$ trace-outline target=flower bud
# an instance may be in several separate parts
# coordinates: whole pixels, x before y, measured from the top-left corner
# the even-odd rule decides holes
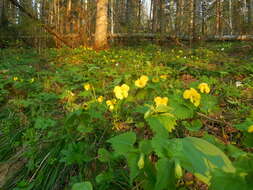
[[[183,176],[183,172],[179,161],[177,159],[175,162],[175,176],[178,180],[179,179]]]
[[[138,168],[140,169],[144,168],[144,163],[145,165],[144,160],[144,155],[143,152],[140,156],[140,158],[138,162]]]

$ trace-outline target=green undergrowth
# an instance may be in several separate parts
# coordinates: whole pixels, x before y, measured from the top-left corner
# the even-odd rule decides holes
[[[253,61],[252,43],[235,43],[225,42],[207,44],[190,49],[181,47],[162,47],[150,44],[144,46],[128,47],[114,47],[108,50],[97,52],[89,48],[82,47],[74,49],[47,49],[38,55],[34,49],[0,49],[0,189],[35,190],[71,189],[76,190],[105,189],[126,190],[133,189],[156,190],[174,189],[181,190],[205,189],[216,190],[248,190],[252,189],[253,167]],[[203,83],[208,86],[203,88]]]

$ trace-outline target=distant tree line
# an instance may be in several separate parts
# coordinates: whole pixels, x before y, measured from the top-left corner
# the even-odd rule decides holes
[[[95,44],[96,47],[101,48],[107,46],[107,37],[117,37],[121,35],[146,34],[150,34],[157,36],[169,36],[180,39],[188,39],[193,41],[196,39],[207,39],[207,38],[240,35],[252,35],[253,31],[252,17],[253,11],[253,0],[0,0],[0,39],[16,38],[34,46],[47,46],[50,42],[59,47],[63,45],[74,47],[82,45],[88,45]]]

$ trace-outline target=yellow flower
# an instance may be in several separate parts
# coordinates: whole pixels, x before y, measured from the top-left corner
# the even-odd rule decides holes
[[[160,81],[158,77],[154,77],[152,80],[152,82],[157,83]]]
[[[85,83],[87,84],[83,84],[85,85],[83,86],[86,91],[89,91],[91,89],[91,85],[89,83]]]
[[[198,88],[199,88],[201,93],[207,93],[207,95],[210,91],[210,89],[207,83],[203,83],[199,84]]]
[[[166,80],[168,76],[169,75],[161,75],[160,78],[164,80]]]
[[[18,80],[18,77],[13,77],[13,80],[16,81]]]
[[[113,100],[107,100],[106,103],[109,108],[109,109],[111,112],[114,108],[115,103],[116,105],[116,99],[111,99]]]
[[[190,90],[185,90],[183,94],[184,99],[190,99],[191,102],[197,107],[199,106],[201,97],[199,93],[193,88],[188,89]]]
[[[121,86],[116,86],[114,89],[114,91],[116,98],[121,100],[125,98],[127,98],[129,89],[130,89],[128,85],[124,84]]]
[[[142,75],[140,78],[135,81],[135,86],[137,86],[139,88],[144,88],[146,86],[147,82],[149,79],[146,75]]]
[[[101,103],[103,102],[103,96],[99,96],[97,99],[98,102]]]
[[[253,133],[253,125],[251,125],[248,129],[249,134],[250,133]]]
[[[154,98],[154,100],[155,104],[156,102],[156,106],[165,105],[166,106],[168,102],[168,98],[166,97],[160,98],[162,97],[158,97]]]

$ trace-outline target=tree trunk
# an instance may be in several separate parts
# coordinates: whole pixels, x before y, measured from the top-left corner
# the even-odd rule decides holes
[[[247,18],[248,32],[249,34],[252,30],[252,11],[253,1],[251,0],[247,0],[247,12],[248,10]]]
[[[190,0],[190,2],[188,3],[190,3],[189,7],[190,11],[190,17],[189,30],[190,46],[192,46],[193,39],[194,40],[196,39],[195,28],[195,16],[196,18],[195,11],[195,0]]]
[[[216,35],[221,36],[221,12],[222,14],[221,0],[216,0]]]
[[[230,31],[230,35],[233,35],[233,20],[232,5],[232,0],[229,0],[229,23]]]
[[[97,6],[96,21],[95,38],[94,45],[95,49],[103,49],[107,48],[108,44],[107,37],[107,30],[108,22],[107,18],[108,0],[97,0]]]
[[[4,7],[5,0],[1,0],[0,3],[0,26],[2,26],[4,22],[5,16],[5,11],[4,13],[5,7],[5,5]]]
[[[153,33],[156,33],[157,32],[158,18],[157,19],[158,15],[158,0],[153,0],[153,6],[152,21],[152,29]]]

